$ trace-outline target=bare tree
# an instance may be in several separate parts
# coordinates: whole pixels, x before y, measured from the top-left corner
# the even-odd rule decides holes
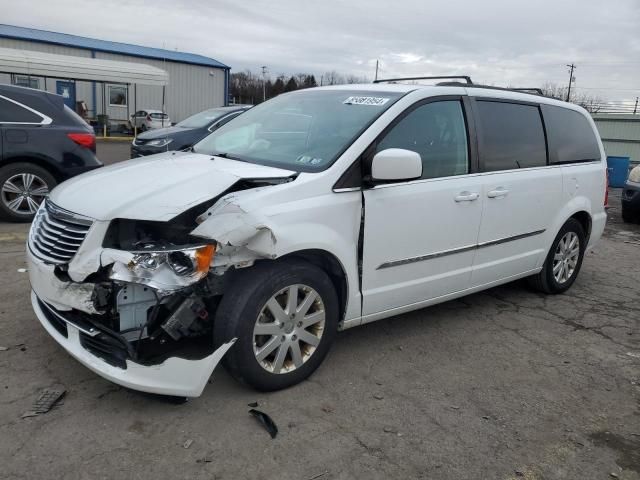
[[[581,106],[591,113],[596,113],[601,110],[603,103],[605,103],[600,97],[586,93],[578,93],[574,91],[571,96],[570,101],[571,102]],[[560,100],[566,100],[567,92],[568,87],[563,87],[553,83],[547,83],[542,86],[543,95]]]

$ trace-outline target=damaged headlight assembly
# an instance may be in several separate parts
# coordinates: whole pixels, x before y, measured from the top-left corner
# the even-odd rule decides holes
[[[127,262],[114,262],[111,276],[112,280],[136,283],[147,285],[157,290],[169,292],[184,288],[197,282],[205,277],[209,271],[210,266],[215,254],[215,245],[207,244],[195,246],[180,247],[157,250],[146,250],[129,252],[131,256]]]

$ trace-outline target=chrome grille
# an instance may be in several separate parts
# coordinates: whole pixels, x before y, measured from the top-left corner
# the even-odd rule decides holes
[[[79,248],[92,224],[91,219],[64,210],[47,200],[38,211],[33,221],[29,235],[29,246],[34,255],[49,263],[60,264],[66,264],[71,260]]]

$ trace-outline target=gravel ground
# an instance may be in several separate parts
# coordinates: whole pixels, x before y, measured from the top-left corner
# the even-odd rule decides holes
[[[564,295],[546,296],[531,292],[520,281],[471,296],[341,333],[322,367],[306,382],[285,391],[261,395],[234,382],[223,369],[217,370],[202,397],[177,406],[165,398],[130,391],[103,380],[73,360],[39,327],[29,305],[29,286],[23,256],[26,225],[0,224],[0,347],[0,384],[0,478],[95,478],[294,479],[403,478],[472,479],[640,479],[640,227],[622,224],[619,215],[619,191],[612,191],[610,219],[604,238],[587,256],[576,284]],[[41,389],[61,384],[68,390],[64,402],[45,415],[22,419]],[[278,423],[279,435],[273,440],[248,412],[247,404],[254,401]],[[122,144],[109,144],[110,155],[122,155]]]

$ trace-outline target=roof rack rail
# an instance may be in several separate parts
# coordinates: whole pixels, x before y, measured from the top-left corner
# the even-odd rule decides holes
[[[528,88],[512,88],[493,86],[494,85],[473,84],[469,85],[461,82],[440,82],[435,85],[438,86],[457,86],[478,88],[485,89],[489,89],[505,91],[512,91],[526,93],[534,95],[545,96],[544,92],[539,88],[532,87]]]
[[[531,88],[509,88],[509,90],[517,91],[526,93],[529,92],[533,92],[539,95],[545,96],[544,95],[544,93],[541,88],[537,88],[533,87]]]
[[[422,80],[432,80],[455,79],[460,79],[465,80],[467,85],[474,85],[470,77],[471,76],[423,76],[421,77],[408,77],[396,78],[382,79],[374,80],[373,84],[374,83],[391,82],[401,81]]]

